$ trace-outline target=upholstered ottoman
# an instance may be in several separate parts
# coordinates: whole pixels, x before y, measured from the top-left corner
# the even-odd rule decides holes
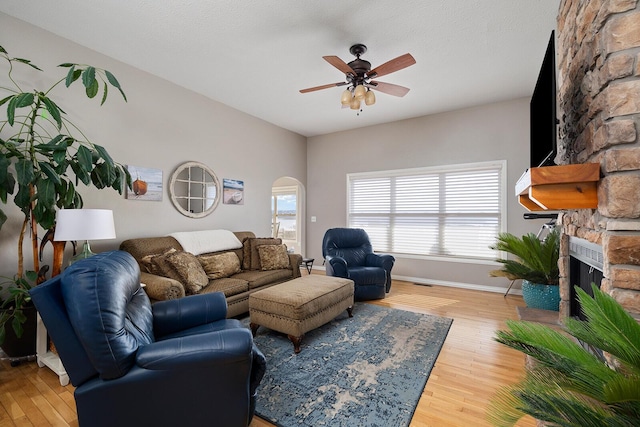
[[[354,299],[354,282],[349,279],[317,275],[308,275],[252,293],[249,297],[250,326],[254,337],[260,325],[288,335],[294,346],[295,353],[299,353],[301,341],[305,333],[332,320],[343,310],[347,310],[351,318]]]

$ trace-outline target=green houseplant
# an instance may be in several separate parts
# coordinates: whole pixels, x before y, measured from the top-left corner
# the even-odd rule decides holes
[[[38,225],[46,231],[43,241],[51,241],[54,247],[52,276],[58,274],[61,268],[64,243],[52,241],[57,209],[81,208],[84,202],[77,188],[80,183],[100,189],[111,188],[121,193],[127,185],[131,188],[131,178],[126,168],[114,161],[104,147],[89,142],[82,132],[68,119],[66,113],[52,97],[53,90],[63,85],[69,87],[77,81],[81,81],[87,98],[94,98],[101,92],[101,105],[106,101],[109,87],[116,87],[126,102],[126,97],[117,79],[109,71],[88,65],[64,63],[59,66],[67,70],[62,77],[46,89],[24,88],[14,76],[14,71],[19,68],[43,72],[40,68],[27,59],[9,56],[4,47],[0,46],[0,57],[6,65],[7,79],[0,82],[0,91],[6,95],[0,99],[0,106],[7,106],[0,113],[0,200],[4,205],[12,201],[18,207],[24,216],[17,242],[18,265],[16,274],[0,297],[0,344],[4,341],[6,325],[11,324],[16,334],[20,336],[22,332],[21,326],[24,321],[23,308],[31,303],[28,293],[30,287],[45,280],[49,265],[40,267]],[[30,234],[33,264],[32,268],[24,268],[23,242],[28,229]],[[6,213],[0,207],[0,231],[7,218]]]
[[[640,425],[640,324],[632,317],[611,297],[593,286],[593,298],[580,288],[576,290],[586,321],[569,318],[565,319],[565,331],[561,332],[540,324],[521,321],[507,321],[508,331],[498,331],[495,340],[534,358],[537,362],[527,370],[526,376],[520,383],[501,389],[494,398],[488,413],[489,418],[496,426],[511,426],[526,414],[544,422],[549,426],[580,427],[598,427],[602,426],[629,427]],[[580,345],[577,340],[587,345]]]
[[[495,261],[503,264],[502,269],[490,273],[494,276],[504,276],[510,279],[523,279],[522,289],[524,300],[528,307],[545,309],[557,311],[560,299],[559,294],[559,266],[558,268],[560,232],[554,227],[542,241],[532,232],[519,237],[509,233],[500,233],[491,249],[502,251],[515,256],[515,259],[506,259],[500,258]]]
[[[36,329],[36,311],[30,299],[29,291],[37,280],[37,274],[33,271],[26,271],[23,277],[4,278],[4,281],[0,285],[0,292],[6,287],[7,297],[0,301],[0,345],[3,345],[3,350],[11,357],[19,357],[29,355],[35,353],[35,340],[28,339],[25,343],[21,338],[27,326],[28,332],[28,336],[35,337]],[[5,326],[10,324],[11,328]]]

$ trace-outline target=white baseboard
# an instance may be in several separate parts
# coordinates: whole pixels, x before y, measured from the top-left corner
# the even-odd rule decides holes
[[[403,281],[412,282],[421,285],[434,285],[451,287],[482,291],[498,293],[504,294],[507,290],[509,286],[490,286],[467,283],[446,281],[435,279],[430,279],[402,276],[392,275],[392,279]],[[518,295],[522,295],[521,290],[512,288],[509,292],[511,294]]]
[[[506,286],[490,286],[467,283],[447,281],[433,279],[413,277],[394,275],[393,274],[391,279],[415,283],[419,285],[433,285],[451,287],[473,290],[490,292],[503,294],[507,291],[509,282],[505,280]],[[512,288],[509,292],[509,294],[522,295],[522,290]],[[314,266],[313,270],[325,270],[323,266]]]

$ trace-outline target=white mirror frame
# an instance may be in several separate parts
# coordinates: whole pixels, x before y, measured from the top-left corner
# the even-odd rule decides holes
[[[199,162],[185,162],[177,167],[171,176],[169,189],[172,203],[177,210],[182,214],[191,218],[202,218],[212,213],[216,208],[219,203],[221,196],[221,187],[220,182],[211,168]],[[210,198],[210,191],[215,188],[215,195]]]

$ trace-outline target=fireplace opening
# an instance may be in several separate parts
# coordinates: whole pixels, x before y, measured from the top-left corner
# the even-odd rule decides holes
[[[601,246],[579,238],[571,237],[569,241],[570,255],[569,269],[570,297],[570,316],[585,320],[580,307],[575,287],[579,287],[593,298],[592,283],[599,289],[603,278],[602,266],[603,264],[603,255]]]
[[[577,259],[578,258],[570,257],[570,279],[571,287],[570,294],[571,298],[570,303],[570,316],[579,318],[581,320],[586,320],[582,313],[575,288],[575,287],[579,287],[592,297],[593,295],[592,284],[595,284],[597,288],[599,288],[603,277],[603,273],[594,267]]]
[[[571,236],[569,240],[569,269],[570,299],[569,316],[584,321],[586,319],[582,312],[579,301],[577,297],[576,287],[579,287],[593,298],[593,293],[592,284],[595,284],[597,288],[600,288],[603,277],[603,252],[601,246],[582,239]],[[597,357],[604,361],[604,356],[603,351],[579,340],[579,343],[588,351]]]

